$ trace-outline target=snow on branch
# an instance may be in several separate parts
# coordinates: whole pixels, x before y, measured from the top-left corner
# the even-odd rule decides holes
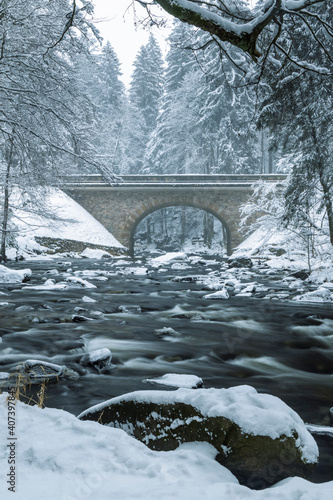
[[[192,0],[155,0],[166,12],[184,22],[197,27],[209,33],[223,42],[228,42],[246,52],[256,63],[266,48],[258,43],[260,37],[274,30],[269,25],[284,25],[284,16],[287,12],[289,17],[303,12],[315,4],[323,4],[327,0],[269,0],[252,10],[243,3],[236,0],[208,0],[204,1]],[[148,10],[151,3],[136,0]],[[276,44],[275,38],[272,44]],[[269,41],[267,45],[272,45]]]

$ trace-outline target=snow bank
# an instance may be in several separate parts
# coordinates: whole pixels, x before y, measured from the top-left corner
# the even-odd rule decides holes
[[[91,215],[82,207],[71,198],[59,189],[51,188],[45,196],[45,202],[49,209],[57,218],[63,220],[51,220],[40,215],[29,213],[17,208],[13,211],[14,215],[13,222],[20,234],[20,238],[16,242],[19,248],[30,250],[34,250],[37,243],[32,241],[35,236],[66,240],[72,240],[110,247],[124,248],[122,244],[104,227]],[[12,194],[19,199],[19,193]]]
[[[248,434],[266,436],[276,439],[283,435],[291,437],[296,430],[299,437],[297,443],[301,450],[303,458],[306,462],[313,463],[317,461],[318,455],[318,448],[315,441],[307,430],[304,423],[298,414],[277,397],[267,394],[260,394],[251,386],[244,385],[227,389],[179,389],[173,392],[159,391],[139,391],[120,396],[89,408],[80,414],[79,418],[95,411],[99,411],[108,406],[122,401],[151,402],[158,404],[170,404],[180,402],[191,405],[207,417],[224,416],[240,426],[243,431]]]
[[[41,499],[56,500],[84,500],[112,498],[126,500],[182,500],[189,499],[193,500],[229,498],[235,500],[330,500],[332,491],[333,481],[322,484],[315,484],[299,478],[287,479],[268,489],[256,491],[240,485],[232,474],[214,460],[215,452],[213,447],[205,444],[191,443],[169,452],[157,452],[150,450],[143,444],[128,436],[124,431],[108,427],[89,421],[81,421],[72,415],[62,410],[52,409],[42,409],[17,402],[16,407],[17,466],[16,489],[15,495],[7,490],[8,452],[5,446],[0,447],[0,495],[2,499],[31,500]],[[7,423],[8,408],[6,402],[6,394],[1,394],[0,399],[0,422]]]

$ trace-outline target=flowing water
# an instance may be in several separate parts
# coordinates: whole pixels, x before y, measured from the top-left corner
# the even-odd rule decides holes
[[[223,272],[223,263],[217,259],[195,264],[185,269],[174,269],[168,264],[162,269],[153,268],[144,262],[125,260],[62,259],[50,261],[32,261],[7,264],[15,269],[28,267],[32,269],[31,281],[21,284],[0,284],[0,372],[17,372],[19,365],[28,359],[36,359],[66,366],[77,373],[77,377],[61,377],[47,384],[45,405],[78,414],[89,406],[118,395],[137,390],[164,389],[147,381],[167,373],[192,374],[202,378],[205,387],[225,388],[246,383],[260,391],[278,396],[295,410],[307,423],[332,425],[329,408],[333,406],[333,310],[330,304],[297,303],[290,300],[263,299],[267,292],[255,293],[254,298],[232,296],[227,300],[206,300],[202,297],[209,292],[204,284],[190,280],[189,276],[211,276],[214,271]],[[320,448],[320,463],[310,479],[314,481],[333,480],[333,438],[328,436],[315,436]],[[285,284],[281,283],[282,273],[275,275],[262,274],[244,273],[243,278],[248,281],[256,280],[270,290],[271,298],[275,292],[287,296]],[[112,365],[99,370],[93,366],[84,366],[79,362],[84,354],[102,348],[108,348],[112,353]],[[60,284],[69,276],[74,275],[93,283],[97,288],[70,287],[62,289],[35,289],[49,278]],[[154,331],[168,326],[176,331],[175,335],[157,335]],[[37,383],[27,390],[27,395],[35,397],[40,387]],[[137,275],[139,266],[147,266],[148,273],[143,269]],[[0,384],[5,391],[7,382],[0,380]],[[84,295],[97,302],[85,302]]]

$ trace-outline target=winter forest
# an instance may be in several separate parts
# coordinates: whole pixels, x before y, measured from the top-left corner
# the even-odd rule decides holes
[[[157,500],[331,500],[333,487],[333,120],[333,0],[43,0],[0,0],[0,500]],[[115,17],[120,5],[137,30],[144,30],[146,41],[136,47],[130,82],[124,76],[128,62],[120,59],[119,36],[102,39],[97,10],[110,8]]]
[[[228,174],[283,173],[288,175],[287,179],[273,188],[261,183],[256,184],[252,202],[244,208],[244,222],[260,211],[268,224],[291,227],[302,236],[311,234],[311,239],[325,235],[333,242],[332,175],[332,56],[332,4],[327,1],[311,1],[285,2],[283,13],[264,28],[258,39],[256,50],[263,52],[259,57],[239,48],[237,29],[239,22],[267,16],[269,5],[259,1],[251,14],[246,2],[208,2],[206,7],[234,22],[236,39],[230,43],[214,30],[180,21],[176,16],[168,38],[168,50],[164,61],[159,46],[152,33],[147,44],[138,48],[129,89],[121,82],[121,65],[110,42],[103,43],[93,22],[93,5],[87,1],[80,2],[80,6],[64,0],[54,3],[41,0],[17,1],[2,0],[1,7],[0,139],[1,143],[1,256],[5,260],[5,247],[15,235],[15,224],[10,232],[12,205],[22,203],[26,210],[47,210],[42,196],[36,193],[36,184],[46,186],[60,184],[62,175],[100,172],[109,180],[125,174]],[[223,251],[225,242],[223,225],[211,215],[186,207],[164,208],[146,218],[138,229],[137,240],[144,245],[154,243],[161,247],[179,249],[186,242],[194,240]],[[149,11],[149,4],[140,1],[136,8],[148,11],[141,17],[152,24],[161,23],[160,18]],[[171,2],[158,2],[163,7]]]

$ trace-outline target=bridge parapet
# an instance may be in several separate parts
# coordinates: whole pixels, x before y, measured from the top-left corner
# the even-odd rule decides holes
[[[280,174],[208,174],[186,174],[146,175],[124,175],[118,178],[113,182],[109,182],[101,175],[93,174],[87,175],[74,175],[61,177],[64,185],[82,186],[86,185],[93,186],[107,187],[112,186],[122,187],[129,186],[133,187],[150,186],[160,186],[164,185],[169,186],[220,186],[225,185],[234,186],[249,186],[261,180],[263,181],[276,183],[286,179],[286,175]]]

